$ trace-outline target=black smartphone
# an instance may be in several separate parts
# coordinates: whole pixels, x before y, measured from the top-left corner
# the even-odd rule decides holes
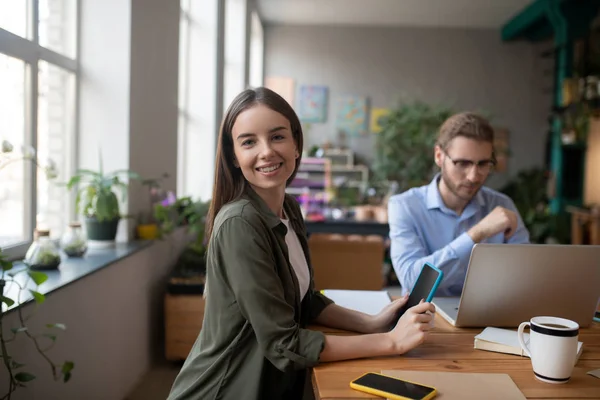
[[[418,304],[422,300],[429,302],[431,301],[443,277],[443,272],[439,269],[428,263],[425,263],[414,286],[411,291],[407,303],[402,308],[399,313],[399,318],[410,308]]]
[[[356,390],[395,400],[426,400],[434,398],[438,392],[435,388],[396,378],[384,375],[373,373],[367,373],[354,380],[350,383],[350,387]]]

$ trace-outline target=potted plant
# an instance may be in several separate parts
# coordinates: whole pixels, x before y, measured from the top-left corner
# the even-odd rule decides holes
[[[88,239],[98,241],[114,241],[116,236],[119,221],[122,217],[116,191],[121,191],[123,202],[126,198],[128,183],[128,179],[142,180],[138,173],[127,170],[120,170],[104,174],[101,159],[99,171],[94,171],[80,168],[67,184],[68,190],[78,186],[76,204],[77,211],[84,216]]]
[[[433,154],[433,150],[439,128],[445,120],[453,114],[452,110],[445,106],[435,106],[419,101],[400,103],[396,109],[392,109],[383,122],[381,131],[376,135],[375,157],[373,168],[377,178],[397,183],[399,191],[404,191],[412,187],[423,185],[431,180],[436,171]]]

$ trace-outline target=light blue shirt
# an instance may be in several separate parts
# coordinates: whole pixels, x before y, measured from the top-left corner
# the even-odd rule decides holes
[[[411,189],[403,193],[391,197],[388,206],[391,245],[390,252],[392,263],[401,285],[403,293],[410,292],[425,262],[429,263],[444,271],[444,276],[435,296],[460,296],[463,286],[470,256],[474,243],[467,231],[479,222],[497,206],[504,207],[517,213],[518,225],[516,232],[507,240],[502,232],[481,242],[484,243],[529,243],[529,234],[513,202],[508,196],[487,187],[482,187],[460,215],[445,206],[438,188],[439,173],[428,185]]]

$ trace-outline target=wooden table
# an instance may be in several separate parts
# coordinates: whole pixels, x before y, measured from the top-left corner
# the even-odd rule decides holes
[[[473,349],[474,338],[482,329],[460,329],[452,326],[436,314],[435,327],[424,344],[401,356],[373,358],[321,364],[313,369],[311,376],[316,400],[381,398],[356,391],[349,387],[349,382],[367,372],[396,369],[435,371],[507,373],[528,399],[600,399],[600,379],[585,374],[589,371],[600,368],[600,324],[595,323],[589,328],[580,330],[579,340],[583,343],[583,351],[569,382],[565,384],[556,385],[544,383],[535,379],[532,370],[530,358]],[[349,333],[320,327],[313,327],[330,334],[347,334]]]

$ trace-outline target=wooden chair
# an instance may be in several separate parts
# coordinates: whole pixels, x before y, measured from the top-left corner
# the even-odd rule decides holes
[[[315,289],[381,290],[384,282],[382,267],[384,260],[384,241],[382,237],[373,235],[368,236],[356,235],[324,234],[312,234],[309,239],[309,246],[314,274]]]

